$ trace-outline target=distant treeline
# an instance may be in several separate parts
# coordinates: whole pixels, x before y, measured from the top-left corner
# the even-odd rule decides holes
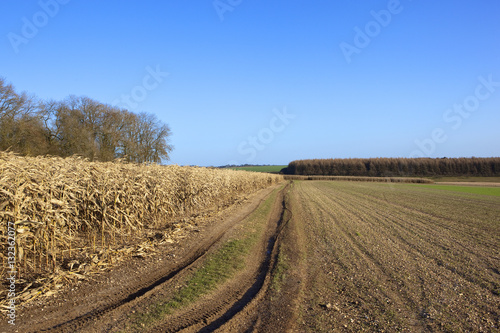
[[[361,159],[355,158],[353,159],[323,159],[297,160],[289,163],[288,167],[283,169],[281,173],[292,175],[313,175],[336,176],[358,176],[381,177],[413,177],[450,176],[500,176],[500,158],[385,158],[373,158]]]
[[[356,176],[331,176],[309,175],[310,176],[302,175],[285,175],[284,178],[286,180],[322,180],[345,181],[353,181],[376,182],[399,183],[435,183],[430,179],[425,178],[395,177],[378,177]]]
[[[8,150],[23,155],[35,156],[40,155],[68,156],[77,155],[85,157],[92,161],[109,161],[119,158],[132,162],[159,162],[163,159],[167,159],[172,148],[168,143],[168,139],[171,133],[169,127],[157,119],[155,115],[144,113],[136,114],[124,109],[101,103],[88,97],[71,96],[62,101],[43,101],[23,93],[18,93],[11,84],[6,84],[4,79],[0,78],[0,150]]]

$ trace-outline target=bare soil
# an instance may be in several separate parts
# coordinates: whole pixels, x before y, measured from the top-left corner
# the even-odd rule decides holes
[[[464,197],[448,193],[419,192],[418,188],[403,185],[331,182],[298,182],[293,193],[292,208],[294,219],[300,219],[307,246],[307,276],[305,292],[301,301],[301,315],[298,332],[497,332],[500,328],[500,201],[497,197],[477,196]]]

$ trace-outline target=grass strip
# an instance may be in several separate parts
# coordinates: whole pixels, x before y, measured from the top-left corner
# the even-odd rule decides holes
[[[500,187],[479,187],[467,186],[447,185],[416,185],[416,186],[434,189],[450,191],[457,192],[469,193],[486,195],[493,196],[500,196]]]
[[[430,178],[436,182],[488,182],[499,183],[500,181],[500,177],[490,176],[492,177],[472,176],[461,176],[463,177],[458,176],[454,177],[455,176],[438,176],[434,177],[427,177]]]
[[[278,190],[275,190],[244,222],[245,228],[240,236],[234,239],[229,240],[219,249],[216,252],[209,256],[203,266],[192,274],[185,283],[183,287],[176,292],[171,298],[159,301],[151,305],[147,310],[147,312],[137,313],[132,316],[129,327],[133,331],[140,331],[149,327],[174,311],[197,301],[200,297],[209,293],[234,276],[240,270],[244,268],[245,258],[257,244],[264,230],[265,223],[271,211],[273,202],[275,201]]]
[[[278,254],[277,263],[274,270],[271,285],[271,289],[275,291],[276,293],[280,293],[283,285],[287,276],[287,273],[290,268],[289,262],[289,258],[283,253],[284,249],[280,248],[280,250]]]

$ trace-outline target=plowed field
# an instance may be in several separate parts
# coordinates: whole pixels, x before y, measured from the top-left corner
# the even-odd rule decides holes
[[[295,184],[291,203],[294,219],[300,220],[308,244],[306,257],[308,277],[304,290],[303,315],[299,326],[305,331],[369,331],[404,331],[491,332],[499,330],[500,282],[500,202],[499,197],[436,190],[415,185],[402,185],[334,182],[300,182]]]

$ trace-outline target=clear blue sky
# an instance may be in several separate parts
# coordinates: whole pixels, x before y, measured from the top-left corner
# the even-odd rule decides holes
[[[203,165],[250,164],[285,164],[294,159],[339,157],[480,156],[500,156],[500,2],[492,0],[466,1],[363,1],[219,0],[189,1],[183,0],[153,1],[41,0],[0,0],[0,74],[18,90],[32,93],[43,99],[63,99],[70,95],[84,95],[105,103],[123,103],[121,95],[135,96],[128,102],[130,111],[154,113],[172,128],[171,142],[175,147],[169,163]]]

